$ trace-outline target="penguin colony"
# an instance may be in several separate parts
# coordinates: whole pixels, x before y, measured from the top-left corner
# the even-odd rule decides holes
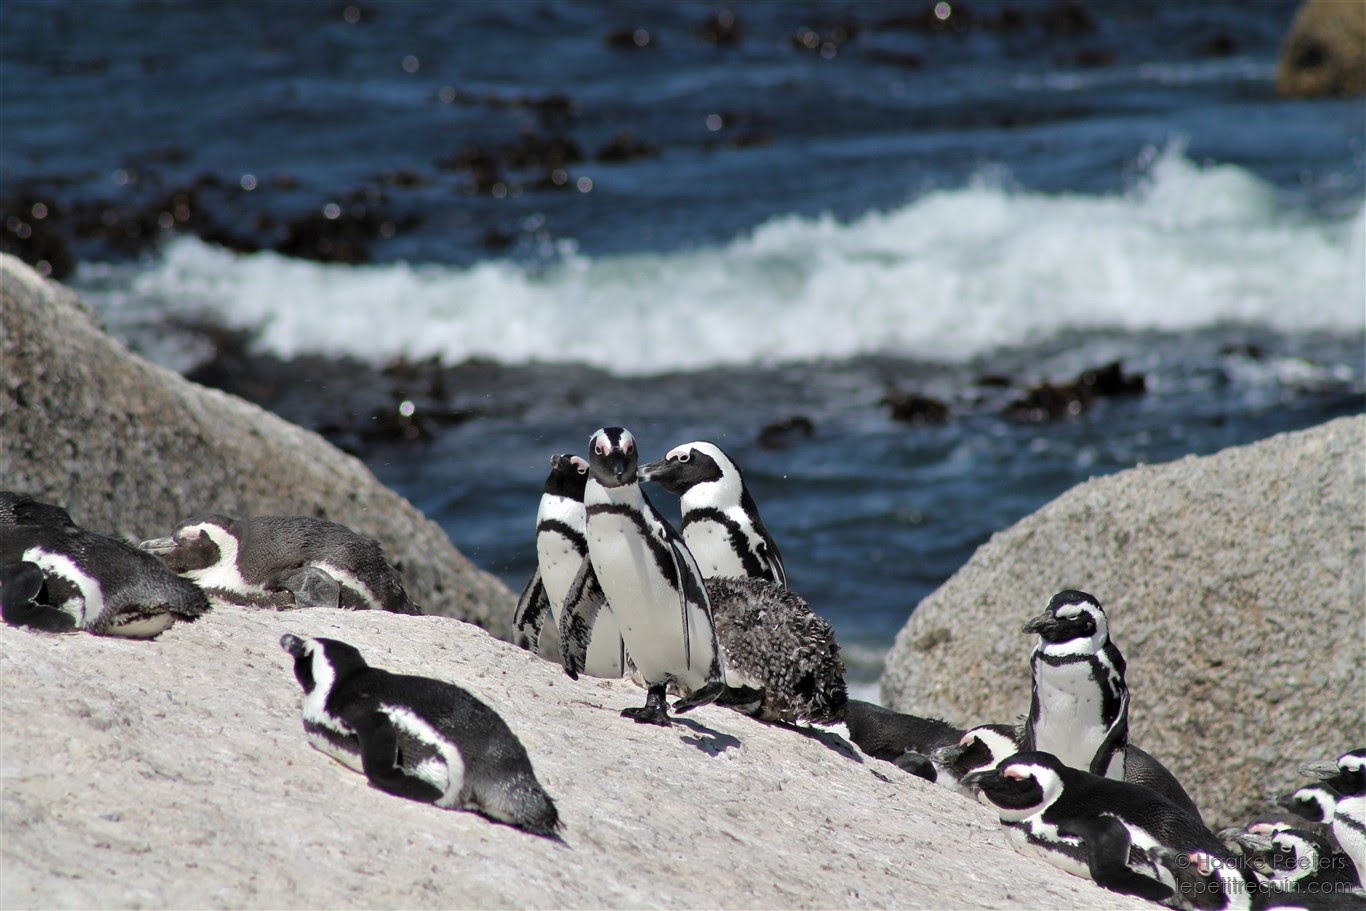
[[[1023,724],[985,723],[967,729],[848,698],[834,630],[788,584],[782,557],[735,462],[713,442],[677,445],[658,461],[641,464],[635,437],[623,427],[604,427],[590,436],[588,457],[553,455],[534,526],[537,566],[520,597],[514,621],[516,645],[536,652],[547,625],[559,634],[559,657],[567,676],[630,677],[646,691],[644,706],[625,706],[620,714],[639,723],[668,726],[675,715],[712,702],[772,723],[839,730],[865,753],[997,810],[1007,844],[1107,888],[1181,909],[1366,908],[1366,748],[1300,766],[1305,785],[1244,826],[1210,831],[1191,797],[1161,762],[1130,742],[1126,665],[1099,600],[1081,590],[1062,590],[1021,631],[1036,637],[1028,657],[1033,695]],[[35,630],[149,638],[222,605],[294,609],[323,606],[420,614],[378,543],[337,524],[301,516],[254,517],[196,516],[140,546],[78,527],[63,507],[0,491],[0,606],[6,623]],[[559,839],[560,817],[517,736],[490,707],[455,683],[374,669],[346,642],[286,634],[280,641],[301,687],[303,727],[309,744],[365,776],[377,790],[444,808],[469,810],[538,835]],[[681,531],[674,530],[640,486],[652,480],[680,499]]]

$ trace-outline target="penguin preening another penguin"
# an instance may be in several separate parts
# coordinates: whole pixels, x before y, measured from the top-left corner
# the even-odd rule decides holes
[[[558,631],[564,601],[579,571],[589,559],[586,532],[586,512],[583,500],[590,465],[581,458],[567,453],[551,457],[551,467],[538,508],[536,528],[537,567],[520,596],[513,623],[516,644],[534,651],[538,649],[544,625],[548,616]],[[626,664],[625,648],[615,616],[606,604],[597,614],[587,646],[583,672],[589,676],[613,678],[622,677]],[[584,584],[593,588],[597,581],[585,579]]]
[[[622,710],[623,715],[642,723],[670,724],[665,694],[671,684],[685,694],[673,707],[678,712],[715,700],[724,689],[721,652],[702,574],[682,539],[652,505],[639,486],[637,471],[639,454],[633,435],[622,427],[604,427],[590,437],[589,474],[584,496],[589,557],[571,585],[560,621],[562,655],[566,672],[575,679],[583,667],[597,613],[610,603],[629,654],[647,688],[646,706]]]
[[[1023,748],[1051,753],[1067,765],[1124,782],[1128,727],[1129,693],[1124,679],[1125,661],[1110,637],[1105,611],[1093,596],[1076,590],[1065,590],[1053,596],[1045,610],[1022,628],[1024,633],[1036,633],[1039,638],[1030,656],[1032,679],[1031,705],[1024,732]]]
[[[0,524],[0,568],[3,572],[0,600],[5,622],[53,632],[78,629],[99,635],[152,639],[178,621],[194,621],[211,607],[202,591],[129,543],[70,524]],[[62,508],[40,504],[48,509],[39,513],[51,518],[66,514]]]
[[[1173,899],[1178,885],[1170,872],[1153,854],[1161,850],[1183,858],[1198,852],[1215,860],[1228,869],[1228,881],[1218,886],[1225,893],[1247,895],[1250,886],[1229,849],[1195,818],[1149,788],[1117,781],[1068,766],[1049,753],[1025,750],[1002,761],[995,769],[969,774],[962,784],[977,790],[983,800],[996,808],[1011,845],[1022,853],[1037,855],[1074,874],[1089,877],[1107,889],[1159,901]]]
[[[680,497],[682,535],[705,577],[754,577],[786,585],[787,578],[779,549],[762,521],[756,504],[744,482],[741,470],[727,454],[712,442],[698,441],[676,446],[662,459],[639,467],[640,480],[658,482],[670,492]]]
[[[304,516],[265,516],[237,519],[211,514],[190,518],[176,527],[171,536],[142,542],[141,548],[158,556],[172,571],[200,586],[209,596],[231,604],[272,606],[276,608],[331,607],[386,610],[394,613],[421,614],[421,610],[409,599],[397,570],[389,564],[379,543],[335,522]]]
[[[364,774],[373,786],[388,793],[448,809],[467,809],[540,835],[553,836],[560,826],[557,809],[538,781],[525,748],[501,717],[491,708],[459,686],[431,678],[395,674],[369,666],[356,648],[338,640],[284,635],[280,646],[294,658],[294,673],[304,692],[303,721],[311,746]]]

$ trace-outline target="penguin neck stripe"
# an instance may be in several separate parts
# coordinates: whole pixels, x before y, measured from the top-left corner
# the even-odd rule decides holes
[[[625,518],[631,521],[640,537],[648,546],[660,573],[669,584],[677,588],[680,584],[678,574],[668,540],[671,536],[671,530],[666,524],[661,526],[659,535],[652,529],[641,511],[627,504],[606,503],[587,506],[587,514],[590,519],[595,516],[613,515]]]
[[[695,523],[710,521],[722,526],[727,533],[732,551],[740,558],[745,575],[774,581],[771,573],[758,558],[742,525],[718,509],[709,507],[690,510],[684,514],[682,522],[684,530]]]
[[[586,552],[587,546],[586,538],[580,529],[574,527],[563,521],[556,519],[545,519],[537,525],[537,533],[553,533],[558,534],[570,541],[580,553]]]

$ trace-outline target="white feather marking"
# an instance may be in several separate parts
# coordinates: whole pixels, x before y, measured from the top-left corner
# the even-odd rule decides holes
[[[322,561],[312,564],[327,573],[342,586],[356,592],[367,604],[370,610],[383,610],[383,603],[373,589],[348,568],[331,562]]]
[[[268,593],[263,586],[250,582],[243,577],[237,565],[239,544],[235,536],[216,524],[202,523],[182,528],[179,533],[196,532],[209,538],[219,550],[218,560],[206,567],[186,571],[182,575],[204,589],[218,589],[240,595],[253,596],[264,595]]]
[[[80,593],[80,598],[70,598],[57,607],[75,618],[82,629],[87,628],[94,624],[105,610],[102,588],[98,580],[88,574],[66,555],[47,551],[37,546],[28,549],[21,556],[21,560],[36,563],[46,574],[55,575],[75,586]]]
[[[386,714],[397,729],[432,747],[437,756],[426,757],[415,766],[405,769],[408,773],[425,781],[443,791],[442,796],[435,801],[435,805],[448,809],[462,808],[459,801],[465,778],[465,765],[458,749],[448,738],[437,731],[427,721],[405,706],[381,703],[380,710]]]

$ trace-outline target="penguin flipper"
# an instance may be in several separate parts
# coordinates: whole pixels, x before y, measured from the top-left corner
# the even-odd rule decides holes
[[[926,780],[932,783],[937,782],[938,772],[930,758],[914,750],[906,750],[902,755],[893,760],[893,764],[908,773]]]
[[[608,603],[590,560],[584,559],[567,593],[560,619],[561,655],[566,673],[572,679],[577,679],[579,674],[584,669],[593,628],[600,610]]]
[[[694,708],[714,702],[727,690],[724,681],[714,681],[702,687],[675,701],[673,708],[674,714],[682,714]]]
[[[546,618],[551,613],[549,600],[538,566],[522,591],[513,619],[514,643],[520,647],[534,652],[538,649],[542,631]]]
[[[1080,839],[1086,849],[1088,868],[1092,879],[1099,885],[1117,893],[1134,895],[1155,902],[1162,902],[1172,897],[1174,891],[1162,882],[1138,872],[1128,865],[1132,841],[1128,831],[1120,820],[1112,816],[1098,815],[1070,818],[1058,822],[1057,831],[1061,835]]]
[[[307,566],[280,581],[281,587],[293,593],[296,608],[324,607],[335,608],[340,606],[341,590],[340,583],[331,575],[324,570],[311,566]]]
[[[76,618],[56,607],[40,603],[46,580],[41,567],[31,561],[22,561],[0,569],[0,612],[5,623],[16,626],[26,626],[34,629],[51,632],[71,631],[76,627]]]
[[[1127,750],[1129,732],[1128,713],[1130,699],[1127,689],[1122,689],[1119,708],[1114,721],[1108,729],[1091,762],[1089,771],[1093,774],[1106,777],[1114,753]]]
[[[405,772],[399,755],[397,730],[388,715],[381,711],[376,710],[348,719],[354,728],[359,743],[363,771],[372,785],[386,793],[424,803],[434,803],[444,794],[440,789]]]

